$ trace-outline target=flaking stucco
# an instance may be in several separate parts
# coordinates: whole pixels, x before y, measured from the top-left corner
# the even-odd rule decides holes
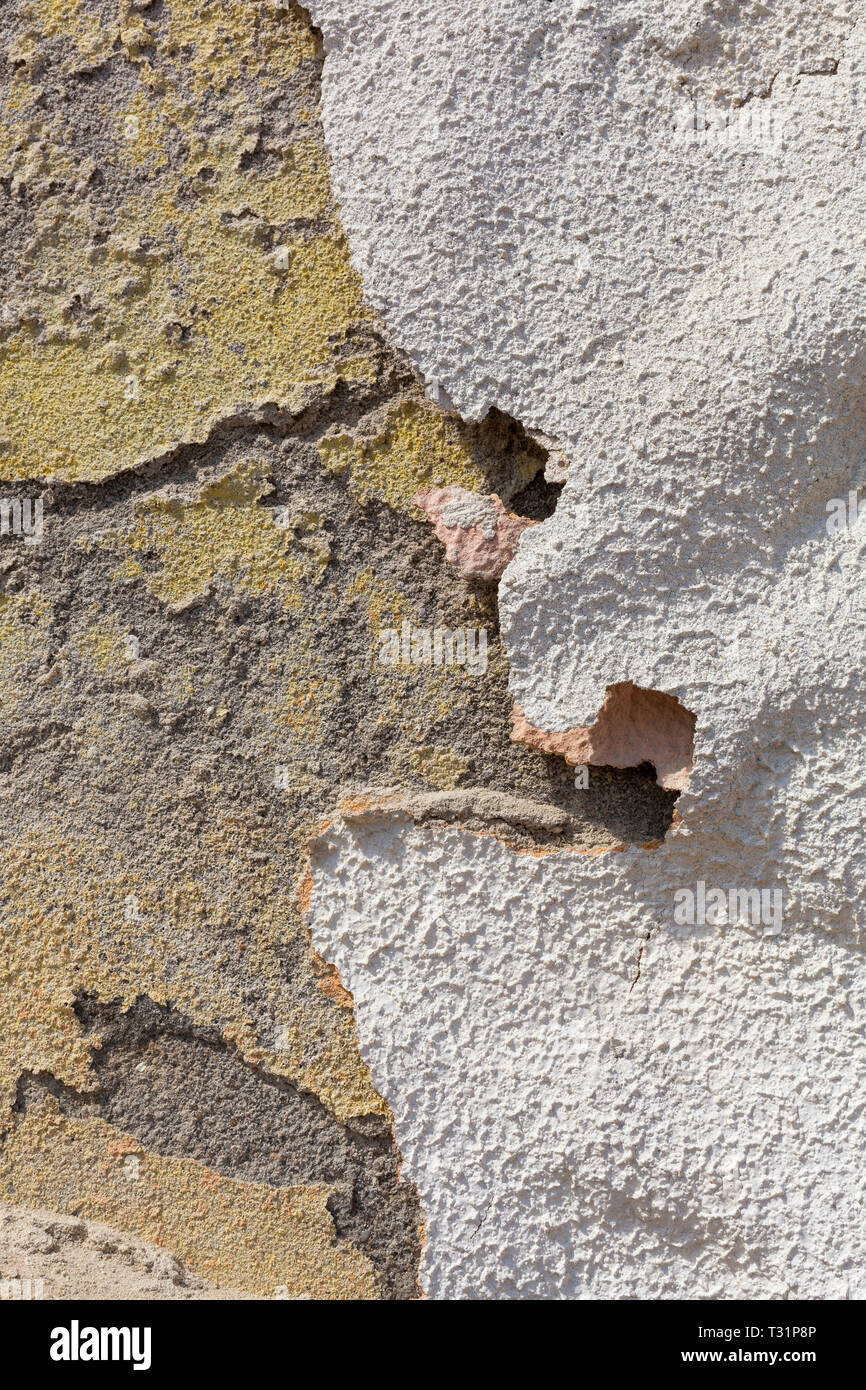
[[[862,524],[827,525],[827,510],[863,486],[862,5],[663,7],[632,0],[616,9],[540,0],[404,5],[315,0],[311,10],[250,0],[14,0],[0,47],[0,495],[0,796],[4,869],[0,899],[0,1268],[46,1279],[46,1297],[103,1296],[110,1267],[130,1297],[313,1298],[861,1298],[859,1070],[862,1066]],[[8,523],[39,500],[39,536]]]
[[[356,998],[363,1051],[395,1110],[397,1132],[429,1216],[426,1285],[439,1296],[856,1298],[864,1251],[851,1214],[861,1202],[859,1125],[850,1105],[864,1010],[845,990],[852,1032],[838,1054],[838,979],[858,987],[863,925],[863,527],[855,505],[865,486],[862,149],[865,113],[863,6],[740,6],[574,5],[564,0],[406,6],[314,0],[326,47],[323,117],[354,263],[393,336],[452,407],[477,419],[495,407],[556,442],[550,478],[565,483],[554,514],[525,532],[498,589],[517,739],[576,763],[650,761],[661,782],[682,789],[673,826],[659,850],[584,858],[568,852],[538,861],[547,892],[504,849],[375,826],[333,829],[313,889],[314,936]],[[573,1041],[576,1010],[603,1015],[587,1061]],[[622,691],[645,692],[660,717],[647,718]],[[366,893],[343,896],[373,865]]]

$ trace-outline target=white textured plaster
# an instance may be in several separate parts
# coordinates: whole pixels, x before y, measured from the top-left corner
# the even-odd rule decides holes
[[[864,571],[866,540],[866,14],[861,4],[588,4],[518,0],[486,4],[313,1],[326,44],[324,115],[344,221],[368,295],[443,399],[473,417],[495,405],[557,440],[570,465],[555,517],[526,531],[499,588],[514,697],[535,727],[555,732],[593,724],[608,685],[624,681],[673,694],[697,717],[694,774],[679,803],[682,823],[657,853],[526,860],[494,842],[418,830],[342,828],[318,865],[313,904],[314,938],[356,995],[362,1047],[397,1119],[397,1131],[432,1221],[425,1277],[436,1295],[840,1297],[862,1287],[859,1168],[864,847]],[[675,895],[697,884],[781,892],[781,924],[674,927]],[[633,1060],[607,1056],[590,1090],[574,1039],[574,1010],[598,1008]],[[716,1185],[716,1161],[749,1178]],[[828,522],[854,493],[844,524],[828,535]],[[626,977],[649,930],[637,986]],[[472,1239],[481,1197],[493,1203]]]
[[[407,818],[373,813],[368,821],[337,822],[313,847],[314,888],[310,916],[313,940],[354,994],[361,1043],[375,1083],[393,1106],[407,1177],[418,1185],[429,1222],[421,1282],[433,1298],[864,1298],[864,1121],[866,982],[860,953],[830,935],[739,925],[677,927],[670,895],[659,878],[651,886],[642,868],[663,852],[520,856],[492,837],[413,827]],[[677,877],[675,845],[667,869]]]
[[[556,732],[593,724],[609,685],[624,681],[673,694],[697,716],[696,771],[679,808],[691,833],[725,834],[745,848],[748,872],[763,873],[762,861],[786,865],[791,897],[818,911],[829,845],[850,900],[862,880],[864,576],[866,529],[866,236],[866,28],[864,4],[776,5],[576,5],[554,0],[413,4],[317,0],[312,10],[326,37],[324,113],[342,211],[365,286],[395,335],[468,415],[497,405],[560,440],[573,462],[555,517],[525,533],[500,586],[501,616],[515,699],[534,726]],[[674,138],[683,102],[703,114],[753,120],[749,142],[728,133],[714,145]],[[856,490],[863,505],[859,524],[827,536],[828,504]],[[803,821],[831,816],[821,837]],[[823,766],[822,792],[813,792],[815,764]]]

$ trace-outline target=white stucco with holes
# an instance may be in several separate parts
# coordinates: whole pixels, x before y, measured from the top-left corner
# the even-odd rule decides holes
[[[314,864],[313,939],[356,995],[361,1046],[386,1097],[431,1221],[425,1273],[431,1293],[450,1295],[843,1297],[862,1288],[863,1248],[852,1204],[860,1201],[864,838],[864,619],[866,511],[866,15],[863,4],[598,4],[513,0],[481,3],[313,0],[325,40],[324,117],[345,224],[368,293],[393,335],[465,415],[497,406],[558,440],[573,462],[555,517],[526,532],[499,588],[514,696],[535,726],[555,732],[592,723],[608,685],[624,680],[675,695],[697,716],[695,773],[679,804],[684,824],[657,853],[531,860],[489,840],[383,824],[337,828]],[[699,881],[725,888],[779,887],[785,921],[778,936],[741,926],[673,927],[675,894]],[[828,507],[854,493],[863,511],[829,536]],[[601,1040],[586,1052],[577,1019],[598,1015]],[[649,934],[633,990],[639,942]]]

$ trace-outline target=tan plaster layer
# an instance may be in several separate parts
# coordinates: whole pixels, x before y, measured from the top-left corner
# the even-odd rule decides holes
[[[52,1098],[19,1118],[0,1154],[0,1193],[6,1199],[53,1206],[58,1211],[109,1224],[159,1246],[166,1246],[199,1276],[268,1298],[283,1286],[291,1298],[303,1295],[318,1299],[368,1299],[378,1297],[375,1275],[368,1261],[349,1246],[337,1243],[327,1206],[328,1188],[274,1188],[228,1179],[192,1161],[165,1158],[145,1152],[135,1140],[98,1119],[76,1120],[61,1114]],[[128,1158],[138,1158],[137,1177],[131,1180]]]

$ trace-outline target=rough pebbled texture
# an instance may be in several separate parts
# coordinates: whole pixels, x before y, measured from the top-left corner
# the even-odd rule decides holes
[[[804,17],[795,7],[618,7],[613,17],[561,3],[365,7],[343,73],[364,84],[363,121],[332,140],[357,266],[340,229],[317,113],[322,47],[300,8],[236,0],[15,0],[4,19],[0,132],[0,471],[9,492],[43,493],[47,535],[39,546],[4,535],[0,560],[0,790],[4,805],[0,1193],[164,1246],[199,1279],[260,1296],[377,1297],[412,1292],[419,1236],[386,1123],[389,1096],[412,1143],[414,1087],[435,1068],[434,1115],[412,1157],[434,1225],[425,1275],[431,1288],[507,1285],[515,1248],[524,1285],[585,1293],[629,1241],[620,1289],[649,1273],[659,1240],[670,1256],[657,1286],[703,1289],[717,1276],[775,1297],[783,1260],[793,1286],[835,1291],[826,1265],[848,1276],[858,1236],[839,1213],[858,1190],[855,1027],[863,1013],[848,963],[859,946],[858,672],[862,639],[857,533],[824,539],[823,503],[861,480],[861,185],[848,6]],[[666,1081],[663,1048],[611,1132],[644,1135],[670,1203],[640,1206],[641,1160],[566,1168],[597,1179],[603,1215],[584,1247],[585,1284],[569,1284],[532,1212],[574,1213],[559,1191],[557,1096],[581,1138],[593,1131],[561,1030],[545,1035],[553,1082],[538,1085],[537,1038],[555,1012],[543,937],[548,919],[582,942],[613,922],[574,988],[603,996],[623,942],[636,939],[632,997],[657,987],[650,930],[666,941],[674,891],[687,882],[773,881],[780,872],[800,934],[719,949],[673,1022],[683,1076],[707,1075],[722,1037],[735,1067],[722,1086],[741,1171],[755,1153],[793,1193],[786,1213],[767,1189],[733,1198],[740,1245],[719,1255],[712,1111]],[[422,923],[431,850],[458,905],[465,851],[499,920],[486,931],[476,979],[454,976],[454,1008],[427,1073],[404,1053],[400,1075],[364,1043],[385,1098],[374,1090],[357,1046],[350,998],[305,936],[307,836],[343,797],[372,848],[355,890],[376,903],[399,809],[422,825],[391,886],[409,921],[387,911],[356,948],[362,966],[378,930],[412,949],[407,1025],[423,1040],[446,1008]],[[661,852],[576,859],[555,852],[660,838],[674,799],[638,771],[595,770],[582,791],[560,758],[508,742],[508,671],[491,583],[456,575],[412,502],[419,490],[451,486],[491,495],[542,524],[525,537],[501,589],[516,697],[550,739],[591,724],[609,687],[629,680],[675,694],[697,715],[697,766],[681,831]],[[498,1264],[480,1211],[487,1271],[453,1265],[463,1169],[436,1128],[464,1096],[496,1163],[509,1161],[532,1218],[490,1177],[500,1209]],[[690,99],[787,114],[785,142],[768,156],[672,147],[660,97],[672,76]],[[376,634],[403,622],[489,625],[491,657],[485,677],[375,665]],[[759,1032],[802,1103],[789,1147],[785,1113],[743,1126],[737,1099],[765,1063]],[[155,1079],[150,1109],[130,1041],[149,999],[158,1020],[178,1008],[187,1034],[159,1031],[143,1045]],[[492,997],[534,939],[531,977],[510,988],[510,1011],[484,1005],[478,980]],[[99,1053],[79,1005],[86,992],[121,1030]],[[381,335],[376,305],[431,376],[429,392]],[[521,904],[511,878],[537,862],[550,890]],[[500,1117],[503,1092],[536,1150],[523,1156]],[[483,1114],[465,1085],[464,1065],[494,1079]],[[366,257],[372,225],[389,277],[384,296]],[[165,1103],[179,1069],[191,1076],[189,1110]],[[706,1151],[677,1168],[677,1125]],[[244,1094],[237,1134],[221,1086]],[[403,203],[411,161],[419,174],[418,206]],[[514,1086],[491,1040],[516,1054]],[[445,918],[459,944],[474,916]],[[357,987],[361,1033],[376,1016]],[[329,867],[318,863],[317,882],[337,902]],[[385,160],[370,174],[352,144]],[[286,1185],[282,1152],[303,1185]],[[347,1130],[384,1142],[352,1146]],[[337,942],[347,982],[358,973]],[[476,839],[442,829],[457,818]]]
[[[552,493],[540,477],[548,447],[501,412],[467,423],[435,406],[364,300],[337,217],[317,108],[323,49],[303,10],[259,0],[14,0],[4,6],[0,64],[0,498],[44,503],[42,541],[0,536],[0,841],[0,1196],[108,1223],[131,1238],[156,1241],[208,1281],[268,1297],[281,1285],[298,1295],[412,1297],[419,1249],[415,1195],[402,1184],[386,1101],[373,1088],[358,1048],[351,1001],[306,934],[307,837],[350,791],[372,800],[395,790],[430,825],[452,818],[524,844],[642,842],[664,834],[674,799],[636,772],[599,769],[580,793],[562,760],[508,742],[510,703],[493,584],[457,575],[413,498],[421,489],[454,486],[511,500],[525,493],[528,516],[550,515]],[[488,629],[487,671],[386,668],[376,661],[381,629],[403,623]],[[154,1036],[154,1104],[128,1047],[99,1051],[80,1013],[82,995],[124,1012],[131,1030],[145,1007],[181,1015],[192,1038]],[[165,1103],[168,1076],[190,1063],[187,1105]],[[141,1184],[126,1180],[125,1158],[140,1159]]]
[[[826,536],[827,502],[865,484],[866,318],[862,293],[864,200],[860,143],[866,118],[866,32],[862,3],[810,8],[719,4],[709,14],[642,3],[583,8],[562,0],[502,0],[494,5],[372,3],[358,16],[351,0],[319,0],[312,7],[325,39],[324,119],[342,212],[365,287],[399,342],[470,416],[495,405],[559,439],[573,460],[555,517],[526,533],[499,589],[513,694],[532,726],[557,734],[593,724],[609,686],[625,682],[675,695],[696,717],[696,767],[679,809],[692,832],[733,838],[740,872],[760,883],[780,863],[800,922],[850,915],[862,878],[863,526]],[[678,111],[695,109],[735,121],[718,147],[676,138]],[[818,882],[828,870],[839,882],[839,899]]]
[[[671,851],[523,856],[495,840],[451,829],[436,833],[393,818],[337,823],[314,845],[311,925],[315,946],[334,962],[355,999],[361,1042],[376,1084],[392,1103],[408,1178],[419,1187],[428,1220],[421,1284],[435,1298],[862,1298],[866,1293],[862,1220],[864,1120],[860,1099],[866,1076],[861,1034],[866,1002],[861,954],[838,938],[807,932],[766,936],[743,925],[676,927],[665,892],[647,892],[641,868]]]
[[[861,1289],[859,1088],[864,857],[864,521],[827,534],[828,505],[866,487],[863,137],[866,130],[866,13],[860,0],[834,6],[624,3],[613,8],[546,0],[404,4],[314,0],[326,47],[323,118],[354,262],[397,342],[463,414],[480,417],[493,405],[559,441],[565,485],[555,514],[524,534],[498,589],[512,694],[529,726],[564,742],[596,723],[607,691],[627,683],[674,697],[695,717],[695,762],[674,829],[658,853],[549,858],[533,868],[492,843],[342,829],[322,861],[312,904],[320,939],[356,996],[364,1055],[395,1109],[398,1135],[431,1220],[424,1278],[438,1295],[540,1292],[583,1297],[841,1297]],[[782,894],[780,923],[674,927],[677,896],[698,885]],[[599,1008],[611,1051],[595,1081],[584,1072],[574,1018]]]

